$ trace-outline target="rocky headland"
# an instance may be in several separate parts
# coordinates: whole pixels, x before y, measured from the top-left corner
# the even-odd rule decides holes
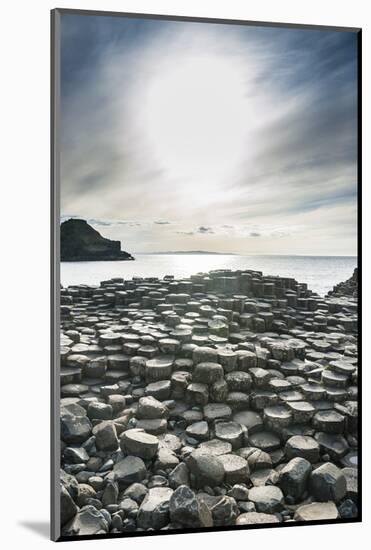
[[[134,260],[133,256],[127,252],[121,250],[121,245],[120,241],[111,240],[104,237],[92,227],[88,224],[86,220],[72,218],[62,223],[60,229],[60,239],[61,261],[105,261]]]
[[[332,290],[327,294],[330,296],[339,296],[337,297],[346,296],[352,296],[356,298],[358,295],[358,268],[355,268],[353,274],[349,279],[334,286]]]
[[[357,301],[353,293],[343,292],[339,284],[334,295],[322,298],[294,279],[264,276],[258,271],[216,271],[176,281],[173,277],[102,281],[99,287],[77,286],[61,289],[61,527],[63,536],[262,524],[357,518],[357,333]]]

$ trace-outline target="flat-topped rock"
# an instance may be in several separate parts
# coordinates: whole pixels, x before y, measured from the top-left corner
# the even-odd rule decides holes
[[[83,384],[79,384],[71,383],[72,384],[67,384],[62,386],[61,389],[61,393],[62,397],[73,397],[80,396],[80,395],[89,391],[89,386]]]
[[[136,456],[145,459],[152,459],[156,454],[159,447],[159,441],[157,437],[146,432],[140,429],[131,429],[124,431],[120,438],[120,448],[129,455]]]
[[[151,359],[147,360],[145,366],[145,370],[146,380],[149,382],[155,382],[161,380],[165,380],[170,378],[174,361],[173,356],[165,355],[164,356]]]
[[[261,417],[257,412],[249,410],[242,410],[237,412],[233,416],[233,420],[238,423],[246,427],[248,431],[248,434],[252,434],[257,432],[261,430],[263,426],[263,421]]]
[[[317,432],[315,435],[315,439],[319,445],[322,452],[327,454],[335,460],[339,460],[346,455],[349,449],[349,446],[346,440],[342,435],[332,434],[321,432]]]
[[[229,391],[249,392],[252,384],[252,378],[250,374],[246,372],[240,371],[234,371],[225,375],[225,379],[227,383]]]
[[[231,408],[227,405],[220,403],[211,403],[204,406],[203,411],[204,418],[208,421],[223,420],[227,420],[232,416],[232,412]]]
[[[266,407],[264,410],[264,421],[269,428],[276,429],[280,429],[286,427],[291,423],[292,419],[292,415],[289,409],[285,406],[281,406],[277,405],[277,406]]]
[[[243,441],[244,433],[241,425],[235,422],[231,421],[218,421],[215,427],[215,434],[216,438],[220,439],[227,442],[231,444],[233,449],[238,449],[243,445]]]
[[[249,470],[248,463],[245,459],[240,456],[232,454],[221,454],[219,458],[223,465],[225,473],[225,482],[231,485],[238,483],[246,483],[248,480]]]
[[[257,511],[270,514],[282,510],[284,499],[282,491],[278,487],[274,486],[261,486],[255,487],[249,490],[249,500],[255,504]]]
[[[232,449],[231,443],[217,439],[213,439],[205,442],[199,443],[198,450],[203,452],[208,455],[217,456],[223,455],[231,453]]]
[[[145,391],[147,396],[150,396],[156,399],[161,401],[169,399],[171,395],[171,380],[164,380],[162,381],[154,382],[147,385]]]
[[[317,441],[313,437],[301,435],[295,435],[288,439],[285,446],[285,450],[286,456],[290,459],[297,457],[303,458],[307,460],[312,463],[316,463],[319,459],[320,447]]]
[[[256,512],[247,512],[249,513],[244,513],[238,516],[236,520],[236,525],[246,525],[267,524],[274,524],[279,523],[277,516],[273,514],[262,513]]]
[[[334,410],[325,410],[323,411],[319,411],[314,415],[313,420],[313,426],[319,431],[329,433],[338,434],[342,434],[345,429],[345,417],[336,411]]]
[[[186,430],[186,433],[189,438],[199,441],[207,440],[209,436],[209,429],[208,425],[206,421],[201,421],[195,423],[188,426]]]
[[[271,432],[266,431],[262,431],[253,434],[249,436],[249,442],[251,446],[256,447],[264,451],[269,452],[273,451],[279,448],[281,444],[280,438],[275,434]]]
[[[333,502],[314,502],[314,503],[303,505],[297,508],[294,515],[294,520],[301,521],[331,520],[339,518],[338,510],[336,506]]]
[[[197,364],[193,372],[192,378],[193,382],[206,384],[209,385],[214,383],[223,378],[224,372],[222,366],[217,363],[209,362],[202,362]]]
[[[316,409],[314,408],[312,404],[306,401],[302,401],[298,401],[288,402],[287,405],[291,413],[293,422],[296,423],[306,423],[310,421],[315,413]]]

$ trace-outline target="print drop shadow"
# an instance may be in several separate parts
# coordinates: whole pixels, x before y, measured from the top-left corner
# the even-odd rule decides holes
[[[45,538],[49,539],[50,537],[50,526],[49,522],[45,521],[20,521],[19,525],[37,534],[43,538]]]

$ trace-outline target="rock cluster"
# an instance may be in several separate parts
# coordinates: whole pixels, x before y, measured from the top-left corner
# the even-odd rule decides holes
[[[351,277],[347,280],[338,284],[333,287],[333,290],[328,293],[329,296],[349,296],[358,297],[358,268],[355,268],[353,273]]]
[[[60,411],[61,433],[61,522],[63,535],[79,535],[274,523],[357,517],[357,303],[354,297],[320,297],[292,278],[268,277],[257,271],[213,271],[177,281],[173,277],[102,281],[99,287],[77,286],[61,289],[61,394]]]

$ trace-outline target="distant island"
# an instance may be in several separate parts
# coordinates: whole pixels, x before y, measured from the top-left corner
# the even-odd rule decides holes
[[[143,252],[142,254],[164,255],[201,255],[199,254],[208,255],[236,255],[238,254],[227,252],[217,252],[209,251],[195,250],[197,251],[191,250],[193,251],[174,251],[152,252]]]
[[[86,220],[72,218],[61,223],[60,232],[61,261],[109,261],[134,260],[133,256],[127,252],[121,250],[121,242],[108,239],[104,237],[96,230],[88,224]]]

